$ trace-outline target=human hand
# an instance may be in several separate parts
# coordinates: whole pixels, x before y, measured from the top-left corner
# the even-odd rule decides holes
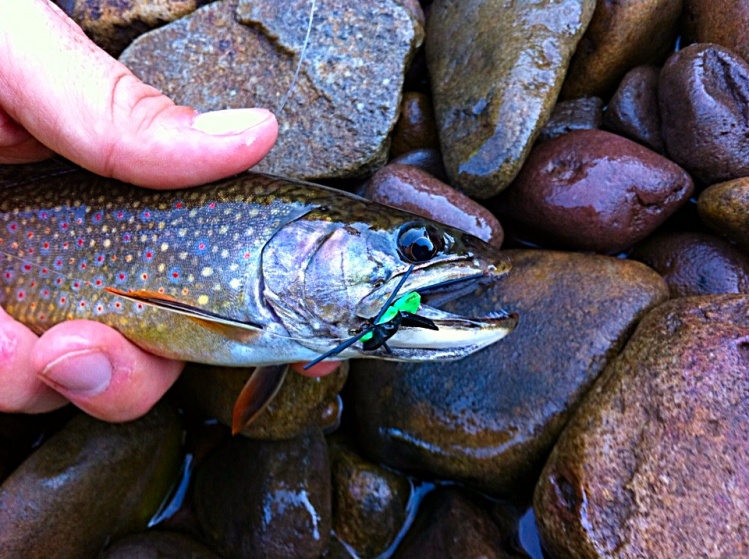
[[[197,185],[240,172],[257,163],[271,148],[277,135],[277,121],[267,109],[242,109],[201,114],[188,107],[178,106],[157,90],[140,82],[128,69],[94,45],[74,23],[48,0],[0,0],[0,164],[38,161],[57,153],[98,174],[153,188],[170,188]],[[0,310],[0,412],[44,412],[60,406],[69,400],[93,416],[112,421],[124,421],[143,415],[175,381],[184,364],[147,354],[113,330],[96,322],[72,321],[57,325],[39,337]]]

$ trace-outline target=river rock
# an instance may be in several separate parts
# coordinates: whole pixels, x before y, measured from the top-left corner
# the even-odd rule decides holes
[[[724,235],[742,246],[745,250],[749,252],[749,221],[747,217],[749,213],[749,178],[742,178],[714,185],[703,191],[699,198],[697,206],[700,217],[706,224],[719,234]]]
[[[501,341],[459,361],[436,363],[392,363],[370,360],[353,360],[346,402],[356,417],[359,440],[367,442],[361,449],[371,459],[403,471],[456,480],[505,497],[528,493],[553,443],[578,402],[609,359],[616,355],[642,314],[667,298],[668,290],[660,276],[642,264],[609,257],[535,250],[506,251],[513,264],[512,271],[500,281],[442,307],[467,316],[482,316],[502,308],[520,313],[519,323],[514,332]]]
[[[344,440],[336,439],[330,445],[333,494],[333,528],[337,537],[355,550],[359,557],[379,557],[392,545],[405,523],[408,512],[408,506],[412,491],[410,482],[405,476],[392,472],[362,458]]]
[[[539,133],[537,141],[540,142],[549,140],[575,130],[599,129],[602,123],[602,117],[603,101],[596,97],[581,97],[581,98],[565,101],[561,101],[556,104],[549,119]]]
[[[98,559],[221,559],[215,553],[188,535],[174,532],[149,531],[121,539],[106,550]]]
[[[504,238],[503,229],[494,215],[482,206],[425,171],[413,166],[391,163],[381,169],[373,176],[364,192],[364,196],[374,201],[394,207],[444,223],[469,233],[499,248]]]
[[[342,178],[363,175],[385,163],[389,147],[389,135],[397,120],[405,69],[424,36],[408,10],[395,1],[349,2],[342,0],[319,0],[299,75],[292,84],[308,28],[310,0],[271,2],[263,0],[226,0],[205,6],[189,16],[138,38],[119,58],[141,78],[178,102],[203,111],[228,108],[263,106],[272,109],[279,119],[279,139],[271,152],[255,170],[305,179]]]
[[[392,159],[389,163],[396,164],[412,165],[419,168],[429,173],[443,182],[447,182],[449,180],[446,172],[440,151],[437,149],[422,148],[410,151]]]
[[[621,354],[611,362],[562,435],[545,468],[535,494],[534,503],[540,535],[551,555],[560,559],[694,557],[714,558],[745,557],[749,548],[747,513],[749,502],[749,402],[746,396],[749,382],[749,295],[715,295],[671,300],[646,316]]]
[[[662,122],[662,130],[666,151],[670,157],[706,185],[749,175],[749,123],[745,117],[749,95],[749,64],[736,54],[720,46],[708,44],[697,44],[678,51],[668,59],[661,71],[659,83],[659,103]]]
[[[744,0],[684,0],[684,11],[682,21],[683,36],[684,44],[695,43],[714,43],[734,51],[745,59],[749,61],[749,4]]]
[[[626,2],[598,2],[594,15],[571,61],[567,78],[562,89],[561,96],[566,99],[592,95],[608,98],[626,72],[638,65],[662,62],[673,49],[678,31],[678,23],[683,0],[631,0]]]
[[[278,393],[265,410],[248,426],[239,433],[254,439],[276,440],[294,438],[305,432],[312,423],[324,429],[331,427],[332,420],[337,425],[337,413],[331,418],[331,406],[336,407],[339,393],[346,381],[348,373],[348,362],[342,362],[340,367],[331,374],[323,377],[311,378],[289,371]],[[219,367],[189,364],[175,388],[181,403],[187,408],[195,411],[206,417],[218,419],[223,424],[231,427],[233,408],[238,396],[254,369]]]
[[[515,225],[525,237],[544,246],[557,245],[569,248],[614,253],[630,246],[646,237],[688,200],[694,188],[691,178],[685,171],[664,157],[628,139],[601,130],[586,130],[573,132],[536,146],[512,186],[504,193],[497,205],[499,215]]]
[[[195,489],[195,508],[206,538],[222,556],[254,559],[288,557],[317,559],[325,551],[330,537],[331,523],[331,505],[330,468],[326,442],[319,428],[312,427],[301,436],[287,441],[255,441],[242,437],[236,437],[209,456],[197,474]]]
[[[439,143],[432,104],[430,99],[426,94],[418,92],[405,92],[401,104],[400,116],[394,129],[390,153],[393,158],[415,149],[429,148],[438,149]]]
[[[663,139],[661,133],[661,122],[658,105],[658,84],[660,69],[654,66],[643,65],[635,67],[624,76],[608,105],[603,121],[607,129],[640,143],[659,153],[664,151]]]
[[[204,0],[118,0],[114,2],[110,0],[54,0],[84,31],[96,44],[113,56],[117,56],[139,35],[185,16],[194,11],[201,5],[208,2]]]
[[[749,256],[728,242],[710,234],[682,232],[656,235],[637,245],[629,257],[647,264],[662,276],[668,285],[672,298],[685,296],[730,293],[749,293]]]
[[[486,198],[496,195],[512,181],[528,154],[538,132],[550,116],[571,56],[595,8],[595,0],[568,0],[509,3],[504,0],[435,0],[427,21],[426,55],[432,81],[433,99],[442,150],[450,182],[473,197]]]
[[[61,430],[41,445],[0,487],[0,557],[32,559],[92,557],[97,555],[108,542],[131,532],[144,529],[175,481],[179,465],[182,431],[176,410],[162,402],[141,419],[126,424],[109,424],[84,415],[76,416]]]

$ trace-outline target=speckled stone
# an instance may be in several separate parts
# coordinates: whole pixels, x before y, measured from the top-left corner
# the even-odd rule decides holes
[[[124,538],[111,545],[98,559],[221,559],[215,553],[188,535],[174,532],[166,532],[153,530]]]
[[[140,420],[122,424],[109,424],[84,415],[75,416],[65,427],[44,443],[0,486],[0,557],[33,559],[96,557],[111,540],[138,530],[143,530],[176,479],[179,464],[182,429],[176,410],[162,402]]]
[[[540,142],[549,140],[575,130],[599,129],[602,123],[603,101],[598,97],[582,97],[581,98],[565,101],[561,101],[556,104],[549,119],[539,133],[537,141]]]
[[[559,559],[673,557],[745,558],[749,549],[749,526],[746,519],[749,506],[749,403],[749,297],[745,295],[716,295],[675,299],[655,309],[645,317],[621,354],[609,365],[564,432],[549,459],[536,489],[534,504],[539,531],[550,554]]]
[[[514,265],[511,273],[498,282],[442,307],[467,316],[481,316],[501,308],[520,313],[519,325],[503,340],[459,361],[439,363],[392,363],[369,360],[353,360],[345,405],[355,413],[359,440],[367,442],[361,450],[371,459],[413,474],[456,480],[502,496],[528,494],[547,455],[577,403],[607,363],[619,351],[642,315],[668,297],[667,287],[661,277],[642,264],[609,257],[537,250],[505,251]]]
[[[673,49],[678,31],[678,23],[681,12],[683,0],[630,0],[625,2],[611,1],[597,3],[595,13],[571,61],[568,74],[561,92],[562,99],[571,99],[592,94],[607,99],[614,90],[624,74],[635,66],[645,64],[657,64],[663,61]]]
[[[585,130],[572,132],[536,146],[512,186],[500,198],[495,209],[500,218],[522,233],[524,237],[545,247],[561,247],[607,253],[616,253],[645,238],[687,201],[694,190],[693,182],[686,172],[668,159],[628,139],[601,130]]]
[[[539,130],[550,116],[571,56],[595,8],[595,0],[568,0],[509,3],[504,0],[435,0],[427,22],[426,54],[432,81],[433,99],[445,164],[451,183],[473,197],[486,198],[496,195],[512,181],[529,152]]]
[[[491,212],[462,193],[417,167],[391,163],[378,171],[369,182],[364,192],[364,196],[374,201],[397,208],[441,222],[467,232],[499,248],[503,242],[504,234],[501,225]]]
[[[608,105],[604,118],[604,125],[607,129],[640,143],[659,153],[664,151],[663,139],[661,133],[661,122],[658,104],[658,85],[660,69],[654,66],[636,66],[624,76]]]
[[[701,220],[719,234],[723,235],[739,244],[747,251],[749,251],[749,221],[747,217],[749,213],[749,178],[740,178],[738,179],[713,185],[702,192],[698,200],[697,207]]]
[[[439,149],[439,142],[431,99],[426,94],[418,92],[406,92],[402,98],[400,116],[394,130],[390,153],[392,158],[413,150],[425,148]]]
[[[683,232],[652,236],[636,246],[629,257],[644,263],[658,272],[665,280],[669,287],[671,297],[728,293],[749,293],[749,256],[728,242],[710,234]]]
[[[749,4],[744,0],[684,0],[684,10],[682,24],[684,45],[692,43],[712,43],[720,45],[732,50],[742,56],[745,60],[749,60]]]
[[[117,56],[139,35],[185,16],[196,10],[201,5],[207,3],[208,0],[54,0],[84,31],[94,42],[113,56]]]
[[[405,70],[424,36],[406,8],[391,0],[348,2],[344,0],[318,0],[312,30],[298,78],[291,86],[308,26],[310,7],[309,0],[270,2],[263,0],[227,0],[207,5],[187,17],[138,38],[120,57],[145,82],[152,84],[180,103],[204,111],[227,108],[261,106],[274,110],[279,120],[279,139],[271,152],[255,169],[280,175],[306,179],[343,178],[363,175],[383,165],[389,149],[389,136],[397,119]],[[289,94],[281,109],[281,101]]]

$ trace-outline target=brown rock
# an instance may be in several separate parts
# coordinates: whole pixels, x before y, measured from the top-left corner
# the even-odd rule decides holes
[[[749,64],[734,53],[718,45],[698,44],[682,49],[670,57],[662,69],[659,82],[659,102],[665,148],[670,158],[681,165],[705,185],[749,175],[749,126],[745,114],[749,92]]]
[[[582,97],[582,98],[566,101],[561,101],[556,104],[550,118],[538,134],[537,142],[549,140],[575,130],[599,129],[601,125],[602,119],[603,100],[596,97]]]
[[[638,245],[629,257],[642,262],[658,272],[665,280],[669,287],[671,297],[728,293],[749,293],[749,256],[738,249],[733,245],[713,235],[697,233],[670,233],[651,237]]]
[[[658,64],[673,50],[678,30],[678,20],[681,13],[683,0],[631,0],[626,2],[598,2],[592,19],[571,61],[568,74],[562,89],[561,98],[569,99],[590,95],[608,98],[625,73],[635,66],[645,64]]]
[[[512,181],[528,154],[539,130],[550,116],[571,56],[594,10],[595,0],[570,0],[509,3],[504,0],[437,0],[432,4],[427,26],[426,53],[432,81],[433,99],[445,164],[451,183],[473,197],[486,198],[496,195]]]
[[[700,218],[717,233],[725,236],[741,245],[745,250],[749,251],[749,222],[746,217],[749,213],[749,178],[741,178],[734,180],[714,185],[708,188],[700,195],[697,206]]]
[[[205,0],[54,0],[84,31],[96,44],[113,56],[117,56],[139,35],[185,16],[196,10],[202,4],[206,4]]]
[[[611,99],[603,119],[605,127],[612,131],[642,144],[659,153],[664,151],[663,139],[661,133],[661,122],[658,105],[658,84],[660,69],[653,66],[637,66],[628,72],[621,81],[618,88]]]
[[[533,500],[539,528],[545,547],[558,559],[672,557],[746,557],[749,550],[747,511],[749,504],[749,401],[746,397],[749,376],[749,297],[742,295],[719,295],[671,300],[646,316],[621,354],[607,368],[555,446],[543,473]]]
[[[513,264],[512,272],[500,281],[443,307],[447,310],[477,316],[502,308],[520,313],[520,321],[514,332],[498,343],[457,362],[433,363],[393,363],[365,360],[352,361],[347,404],[356,414],[359,440],[367,442],[362,450],[372,459],[406,472],[456,480],[493,493],[510,496],[529,492],[550,449],[579,400],[609,360],[619,352],[637,321],[648,309],[667,298],[667,286],[657,274],[640,263],[601,256],[530,250],[506,252]]]
[[[536,146],[512,186],[500,199],[497,210],[500,216],[517,225],[527,238],[544,246],[554,245],[606,253],[615,253],[646,237],[688,200],[695,186],[687,173],[669,160],[625,138],[598,129],[573,132]]]
[[[425,171],[437,178],[443,182],[448,182],[448,178],[444,166],[441,154],[438,149],[432,149],[422,148],[405,153],[391,160],[391,164],[399,164],[412,165]],[[0,172],[3,170],[0,165]]]
[[[127,537],[118,541],[106,550],[98,559],[221,559],[215,553],[186,534],[182,534],[174,532],[150,531]]]
[[[292,85],[309,22],[310,0],[271,2],[264,0],[228,0],[207,5],[189,16],[138,38],[120,57],[141,79],[163,91],[177,102],[204,111],[227,108],[265,106],[275,111],[280,121],[279,138],[271,153],[254,169],[284,176],[313,179],[362,176],[384,164],[389,148],[389,135],[397,119],[405,71],[423,37],[408,11],[393,0],[362,2],[327,0],[317,2],[312,29],[298,77]]]
[[[749,60],[749,4],[744,0],[684,0],[684,11],[682,22],[684,44],[695,43],[712,43],[720,45],[736,52],[746,60]]]
[[[467,232],[499,248],[504,237],[502,227],[491,212],[461,193],[421,169],[409,165],[389,164],[381,169],[373,176],[364,192],[364,196],[374,201],[397,208],[441,222]]]
[[[439,149],[439,143],[432,104],[428,96],[424,93],[412,92],[405,92],[401,104],[400,116],[394,130],[390,153],[392,158],[413,150],[424,148]]]

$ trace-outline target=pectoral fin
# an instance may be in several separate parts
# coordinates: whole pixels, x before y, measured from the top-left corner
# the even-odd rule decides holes
[[[258,417],[266,408],[276,395],[282,385],[288,370],[288,364],[259,367],[255,369],[240,393],[234,407],[232,421],[232,433],[236,435]]]
[[[205,327],[231,339],[246,343],[250,341],[260,334],[262,326],[249,322],[244,322],[221,316],[217,314],[179,301],[170,296],[156,292],[146,290],[128,291],[122,291],[115,288],[105,287],[104,290],[114,295],[133,301],[141,303],[179,314],[183,315]]]

